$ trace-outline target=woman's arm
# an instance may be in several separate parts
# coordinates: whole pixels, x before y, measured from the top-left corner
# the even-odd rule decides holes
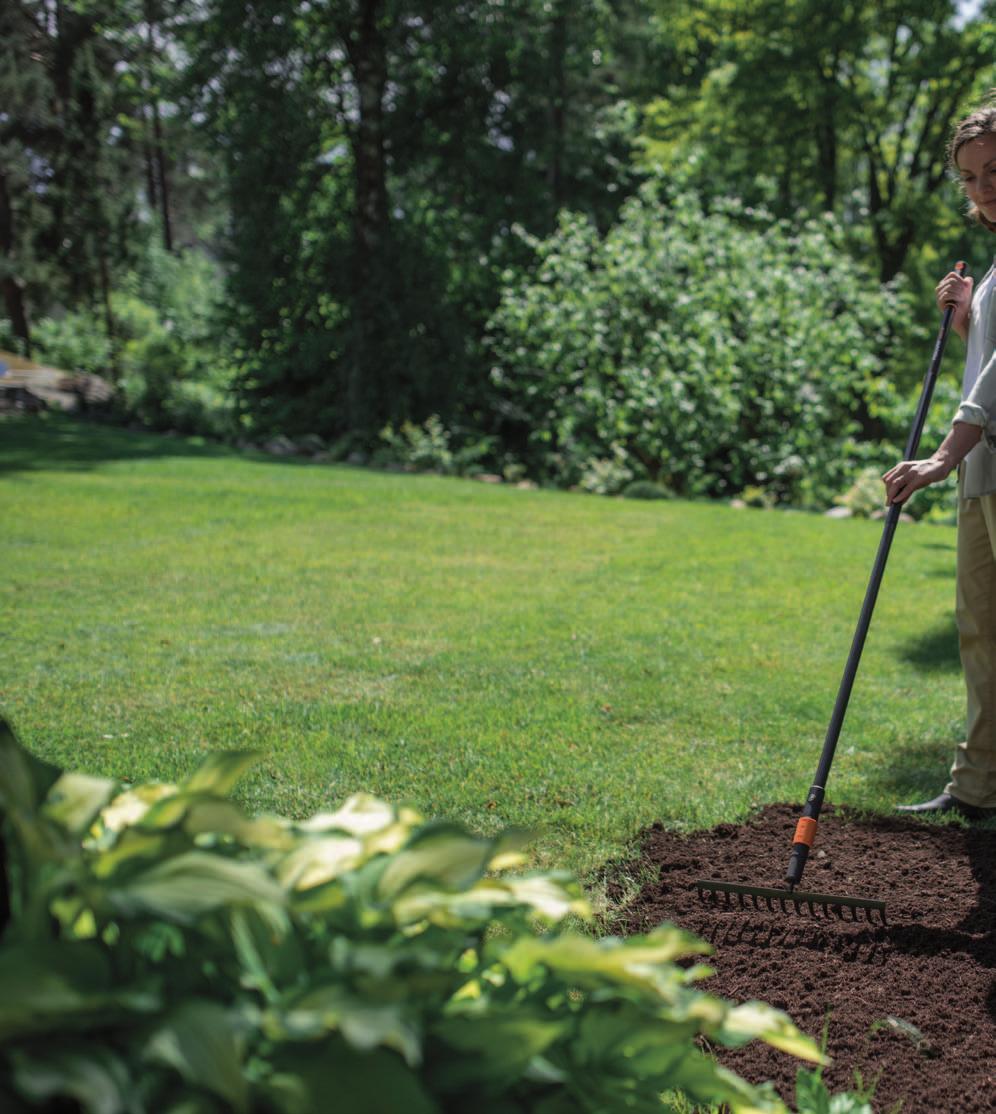
[[[901,462],[883,475],[888,504],[903,504],[915,491],[944,479],[957,467],[968,453],[980,440],[984,431],[984,426],[956,420],[942,444],[931,457],[921,460]]]

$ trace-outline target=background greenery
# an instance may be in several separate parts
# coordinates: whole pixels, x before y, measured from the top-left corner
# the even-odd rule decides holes
[[[0,244],[5,315],[0,341],[54,363],[106,373],[119,385],[118,413],[153,427],[226,436],[319,435],[335,455],[385,453],[426,462],[425,443],[407,456],[397,434],[433,421],[455,471],[472,467],[608,491],[630,479],[664,478],[688,493],[760,489],[770,501],[826,505],[897,440],[935,328],[931,287],[959,256],[981,275],[992,243],[967,227],[942,157],[951,123],[996,83],[996,4],[946,0],[828,5],[812,0],[419,0],[262,0],[249,6],[236,0],[13,0],[0,15],[6,50],[0,74]],[[703,436],[712,407],[730,424]],[[821,411],[805,438],[797,424]],[[570,290],[569,304],[540,308]],[[820,328],[839,345],[823,351]],[[649,430],[631,429],[650,410]]]

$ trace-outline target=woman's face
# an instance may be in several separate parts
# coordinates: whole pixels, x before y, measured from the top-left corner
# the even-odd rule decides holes
[[[969,199],[989,222],[996,224],[996,134],[988,134],[964,143],[957,153],[956,160],[964,190]]]

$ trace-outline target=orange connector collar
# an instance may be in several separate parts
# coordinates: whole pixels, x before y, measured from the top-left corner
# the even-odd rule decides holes
[[[803,817],[798,821],[793,840],[795,844],[801,843],[811,848],[814,842],[817,828],[817,821],[811,818]]]

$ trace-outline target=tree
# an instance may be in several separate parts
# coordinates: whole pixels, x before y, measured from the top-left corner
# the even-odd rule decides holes
[[[316,428],[334,436],[352,431],[369,440],[384,423],[476,406],[482,398],[480,335],[497,297],[498,274],[516,247],[508,233],[516,219],[541,232],[552,229],[558,207],[565,203],[593,212],[606,224],[622,199],[628,177],[628,137],[636,118],[617,108],[618,90],[602,75],[613,9],[603,0],[552,6],[532,0],[415,3],[411,0],[335,0],[304,10],[287,0],[265,0],[248,8],[237,0],[215,0],[188,39],[198,54],[191,75],[226,156],[232,215],[232,287],[245,342],[244,400],[258,424]]]
[[[21,5],[4,5],[0,10],[0,36],[8,47],[0,55],[0,102],[6,106],[0,122],[0,276],[6,315],[12,333],[21,343],[27,355],[31,352],[30,314],[28,308],[30,283],[42,270],[34,252],[35,237],[45,222],[44,206],[39,201],[33,151],[52,137],[54,128],[51,110],[51,89],[42,51],[45,34],[28,9]]]
[[[914,0],[910,2],[823,4],[816,0],[707,0],[693,13],[685,4],[667,0],[660,6],[673,14],[681,51],[701,63],[688,84],[677,83],[648,110],[647,136],[650,156],[671,165],[697,162],[692,178],[713,194],[734,193],[774,202],[783,213],[834,211],[869,233],[866,243],[882,282],[901,272],[911,249],[929,235],[937,214],[936,196],[944,180],[944,148],[952,120],[981,90],[996,81],[994,4],[986,3],[974,18],[963,24],[955,0]]]

